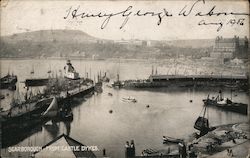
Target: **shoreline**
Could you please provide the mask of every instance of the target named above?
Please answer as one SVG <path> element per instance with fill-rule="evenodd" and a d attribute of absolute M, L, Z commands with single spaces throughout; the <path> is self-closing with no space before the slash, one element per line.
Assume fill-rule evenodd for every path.
<path fill-rule="evenodd" d="M 198 154 L 198 157 L 209 157 L 213 158 L 218 157 L 225 157 L 222 155 L 227 155 L 228 153 L 227 154 L 228 149 L 230 149 L 243 145 L 244 147 L 246 142 L 249 142 L 250 138 L 250 136 L 249 121 L 247 122 L 242 122 L 223 125 L 216 126 L 216 129 L 197 139 L 192 140 L 189 145 L 192 144 L 193 146 L 193 151 Z M 235 156 L 241 154 L 243 154 L 243 150 L 237 149 L 238 151 L 233 152 Z M 245 158 L 247 156 L 246 152 L 245 154 Z"/>

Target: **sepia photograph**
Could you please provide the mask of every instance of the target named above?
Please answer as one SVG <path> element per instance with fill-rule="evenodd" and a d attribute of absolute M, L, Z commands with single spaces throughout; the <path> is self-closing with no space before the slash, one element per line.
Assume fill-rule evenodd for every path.
<path fill-rule="evenodd" d="M 250 158 L 250 126 L 249 122 L 250 84 L 249 1 L 245 0 L 234 1 L 230 0 L 156 0 L 93 0 L 0 0 L 0 158 L 232 158 Z"/>

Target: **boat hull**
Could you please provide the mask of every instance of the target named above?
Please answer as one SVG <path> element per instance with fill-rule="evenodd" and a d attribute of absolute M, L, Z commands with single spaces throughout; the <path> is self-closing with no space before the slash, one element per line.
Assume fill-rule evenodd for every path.
<path fill-rule="evenodd" d="M 4 112 L 6 113 L 2 115 L 2 119 L 1 121 L 2 125 L 2 129 L 15 129 L 16 125 L 19 125 L 27 122 L 28 121 L 36 119 L 40 119 L 41 113 L 45 111 L 49 106 L 53 99 L 54 98 L 44 98 L 46 99 L 42 99 L 36 102 L 30 103 L 28 104 L 32 104 L 29 106 L 34 106 L 33 110 L 29 111 L 26 111 L 20 114 L 16 115 L 8 115 L 8 112 Z M 25 108 L 26 104 L 21 104 L 22 108 Z M 18 106 L 14 108 L 19 108 Z"/>
<path fill-rule="evenodd" d="M 238 113 L 242 114 L 247 115 L 248 111 L 248 105 L 243 103 L 237 103 L 231 102 L 233 103 L 223 104 L 224 105 L 218 104 L 219 103 L 215 100 L 211 99 L 207 99 L 203 100 L 204 104 L 210 106 L 212 106 L 220 108 L 224 110 Z"/>

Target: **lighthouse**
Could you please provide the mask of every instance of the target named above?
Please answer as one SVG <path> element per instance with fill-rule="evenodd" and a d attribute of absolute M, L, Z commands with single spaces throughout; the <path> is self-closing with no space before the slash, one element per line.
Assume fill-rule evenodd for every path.
<path fill-rule="evenodd" d="M 70 61 L 71 60 L 67 60 L 66 66 L 64 68 L 64 72 L 65 70 L 64 76 L 65 78 L 74 79 L 79 79 L 79 73 L 76 72 Z"/>

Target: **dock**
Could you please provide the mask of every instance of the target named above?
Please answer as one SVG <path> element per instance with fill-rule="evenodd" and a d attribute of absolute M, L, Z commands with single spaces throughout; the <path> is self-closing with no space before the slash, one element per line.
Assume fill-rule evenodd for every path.
<path fill-rule="evenodd" d="M 164 87 L 217 87 L 234 88 L 246 90 L 249 84 L 249 78 L 245 75 L 150 75 L 148 79 L 136 80 L 130 80 L 120 81 L 123 83 L 121 87 L 124 88 L 145 88 Z"/>

